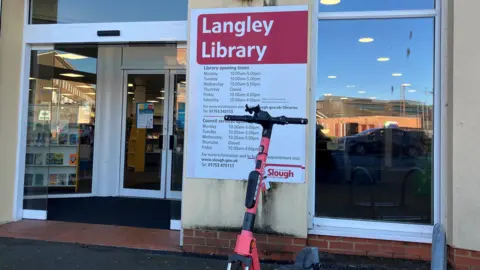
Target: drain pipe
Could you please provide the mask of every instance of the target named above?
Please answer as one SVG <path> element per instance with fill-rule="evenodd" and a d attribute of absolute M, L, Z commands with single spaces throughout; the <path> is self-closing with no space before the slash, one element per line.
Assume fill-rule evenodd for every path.
<path fill-rule="evenodd" d="M 447 253 L 446 234 L 445 229 L 443 225 L 439 223 L 436 223 L 433 230 L 432 241 L 432 254 L 431 269 L 438 270 L 447 270 Z"/>

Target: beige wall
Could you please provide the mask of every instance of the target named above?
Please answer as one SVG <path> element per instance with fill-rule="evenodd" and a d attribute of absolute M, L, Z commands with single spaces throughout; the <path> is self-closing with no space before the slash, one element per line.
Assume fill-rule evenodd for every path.
<path fill-rule="evenodd" d="M 478 144 L 480 133 L 479 109 L 480 99 L 480 33 L 474 29 L 480 24 L 478 13 L 480 9 L 480 0 L 451 0 L 453 4 L 453 14 L 454 18 L 453 31 L 453 98 L 450 102 L 453 124 L 453 157 L 451 208 L 451 218 L 452 244 L 457 247 L 467 249 L 480 250 L 480 172 L 479 168 L 480 162 L 480 148 Z"/>
<path fill-rule="evenodd" d="M 244 204 L 246 188 L 246 181 L 233 181 L 197 179 L 185 179 L 183 187 L 182 218 L 182 227 L 190 229 L 200 228 L 207 229 L 240 229 L 245 209 Z M 291 235 L 298 237 L 307 237 L 307 210 L 307 184 L 280 184 L 274 183 L 265 200 L 261 201 L 255 227 L 263 231 Z M 247 6 L 236 0 L 189 0 L 190 8 L 214 8 Z M 307 4 L 312 1 L 302 0 L 276 0 L 277 5 Z M 263 0 L 254 0 L 248 5 L 253 6 L 263 6 Z M 247 178 L 248 172 L 239 172 Z M 186 157 L 188 157 L 188 149 L 186 149 Z M 306 113 L 311 109 L 307 108 Z"/>
<path fill-rule="evenodd" d="M 0 223 L 13 220 L 14 187 L 15 183 L 16 158 L 18 135 L 17 131 L 18 123 L 19 82 L 22 54 L 23 9 L 23 5 L 24 1 L 16 0 L 2 0 L 2 26 L 0 40 L 0 142 Z"/>

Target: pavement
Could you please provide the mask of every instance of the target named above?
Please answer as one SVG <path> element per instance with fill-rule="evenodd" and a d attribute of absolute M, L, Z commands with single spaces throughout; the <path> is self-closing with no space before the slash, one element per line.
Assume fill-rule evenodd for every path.
<path fill-rule="evenodd" d="M 90 246 L 78 244 L 63 243 L 29 240 L 6 238 L 0 238 L 0 270 L 20 269 L 53 270 L 57 269 L 100 270 L 148 270 L 160 269 L 183 270 L 193 269 L 204 270 L 226 270 L 225 259 L 206 256 L 192 256 L 169 252 L 160 252 L 108 247 Z M 321 269 L 430 269 L 429 264 L 424 262 L 409 262 L 405 261 L 361 258 L 343 257 L 337 257 L 333 255 L 323 255 L 320 259 L 324 262 Z M 272 270 L 295 269 L 286 265 L 263 264 L 261 270 Z"/>

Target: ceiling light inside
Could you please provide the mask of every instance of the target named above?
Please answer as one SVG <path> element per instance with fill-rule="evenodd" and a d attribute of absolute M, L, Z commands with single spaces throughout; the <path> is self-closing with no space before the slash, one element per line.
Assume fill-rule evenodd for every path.
<path fill-rule="evenodd" d="M 390 60 L 390 58 L 386 57 L 381 57 L 376 60 L 380 62 L 385 62 Z"/>
<path fill-rule="evenodd" d="M 55 90 L 58 88 L 52 87 L 43 87 L 43 89 L 48 90 Z"/>
<path fill-rule="evenodd" d="M 336 76 L 332 75 L 328 76 L 329 79 L 333 79 L 338 78 Z"/>
<path fill-rule="evenodd" d="M 134 86 L 131 82 L 130 84 L 129 82 L 128 87 L 133 87 Z"/>
<path fill-rule="evenodd" d="M 59 74 L 62 76 L 76 78 L 83 77 L 85 76 L 81 74 L 71 73 L 62 73 L 64 74 Z"/>
<path fill-rule="evenodd" d="M 320 3 L 324 5 L 335 5 L 340 3 L 342 1 L 340 0 L 320 0 Z"/>
<path fill-rule="evenodd" d="M 147 100 L 146 102 L 154 103 L 158 103 L 160 101 L 154 100 Z"/>
<path fill-rule="evenodd" d="M 163 97 L 156 97 L 156 99 L 160 99 L 163 100 L 165 98 Z"/>
<path fill-rule="evenodd" d="M 361 38 L 360 37 L 359 42 L 364 43 L 370 43 L 374 41 L 374 39 L 369 37 L 363 37 L 365 38 Z"/>
<path fill-rule="evenodd" d="M 96 93 L 94 92 L 90 92 L 85 94 L 89 95 L 96 95 Z"/>
<path fill-rule="evenodd" d="M 74 95 L 70 93 L 67 93 L 63 94 L 60 95 L 64 96 L 72 96 Z"/>
<path fill-rule="evenodd" d="M 397 77 L 403 76 L 402 75 L 402 73 L 393 73 L 392 76 Z"/>
<path fill-rule="evenodd" d="M 88 58 L 85 56 L 79 55 L 71 53 L 66 53 L 64 54 L 59 54 L 58 56 L 63 58 L 66 59 L 76 60 Z"/>
<path fill-rule="evenodd" d="M 30 77 L 29 80 L 35 80 L 37 78 Z"/>
<path fill-rule="evenodd" d="M 95 86 L 83 85 L 77 87 L 80 88 L 84 88 L 88 89 L 95 88 Z"/>
<path fill-rule="evenodd" d="M 128 92 L 128 94 L 133 95 L 135 93 L 133 92 Z"/>

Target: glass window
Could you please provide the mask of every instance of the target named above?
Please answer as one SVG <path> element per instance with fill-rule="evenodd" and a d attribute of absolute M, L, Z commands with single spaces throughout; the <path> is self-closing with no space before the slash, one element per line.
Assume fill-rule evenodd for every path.
<path fill-rule="evenodd" d="M 65 46 L 46 51 L 32 51 L 31 62 L 26 151 L 25 186 L 25 194 L 27 209 L 29 204 L 38 204 L 39 200 L 35 195 L 91 193 L 92 187 L 93 147 L 94 143 L 96 99 L 96 83 L 97 47 L 84 47 Z"/>
<path fill-rule="evenodd" d="M 435 5 L 435 0 L 320 0 L 319 9 L 320 12 L 328 12 L 351 11 L 380 11 L 403 10 L 426 9 L 434 9 Z"/>
<path fill-rule="evenodd" d="M 432 224 L 433 155 L 434 47 L 434 18 L 421 18 L 420 19 L 324 20 L 319 20 L 318 67 L 316 97 L 317 102 L 316 173 L 316 216 L 323 217 Z"/>
<path fill-rule="evenodd" d="M 75 23 L 123 22 L 154 21 L 180 21 L 187 20 L 188 8 L 188 0 L 139 0 L 135 1 L 129 0 L 105 0 L 101 1 L 91 0 L 31 0 L 31 24 L 52 24 Z"/>

